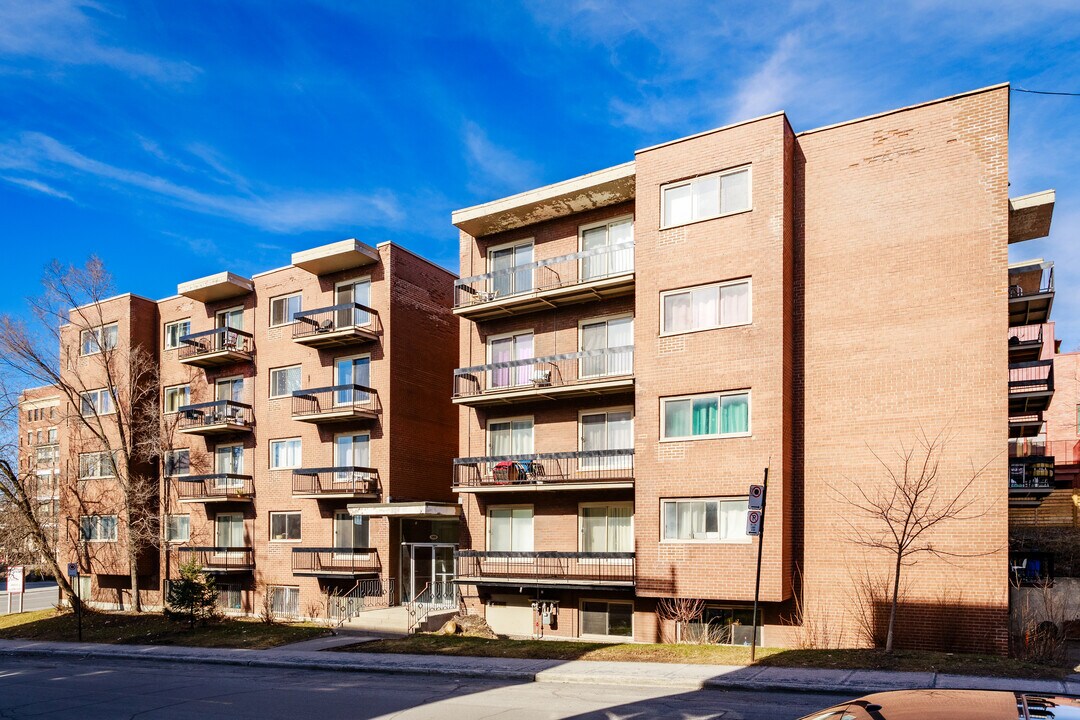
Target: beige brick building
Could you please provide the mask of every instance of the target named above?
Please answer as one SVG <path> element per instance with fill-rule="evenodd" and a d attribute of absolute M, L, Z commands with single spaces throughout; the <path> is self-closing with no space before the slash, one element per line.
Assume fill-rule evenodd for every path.
<path fill-rule="evenodd" d="M 940 526 L 933 541 L 956 558 L 925 557 L 907 575 L 899 639 L 903 645 L 1003 651 L 1007 644 L 1009 506 L 1038 503 L 1039 489 L 1009 486 L 1006 446 L 1018 412 L 1041 413 L 1047 401 L 1044 366 L 1012 366 L 1005 340 L 1008 328 L 1044 323 L 1049 310 L 1043 279 L 1008 266 L 1007 244 L 1048 234 L 1053 192 L 1011 200 L 1008 195 L 1008 87 L 1002 85 L 810 131 L 796 132 L 782 112 L 640 150 L 632 162 L 453 213 L 461 235 L 461 270 L 453 310 L 463 321 L 453 400 L 460 408 L 460 440 L 453 481 L 466 517 L 457 575 L 467 603 L 503 633 L 654 640 L 673 636 L 656 611 L 669 597 L 706 600 L 705 621 L 723 643 L 749 641 L 757 546 L 745 529 L 748 487 L 769 470 L 761 587 L 765 645 L 794 643 L 811 626 L 837 644 L 862 644 L 860 613 L 880 622 L 881 604 L 859 608 L 854 589 L 861 575 L 888 578 L 889 557 L 852 544 L 849 523 L 872 531 L 874 525 L 840 500 L 842 491 L 883 489 L 886 476 L 875 455 L 889 458 L 923 432 L 948 436 L 937 483 L 941 494 L 960 493 L 969 480 L 975 518 Z M 796 592 L 808 623 L 796 618 Z"/>

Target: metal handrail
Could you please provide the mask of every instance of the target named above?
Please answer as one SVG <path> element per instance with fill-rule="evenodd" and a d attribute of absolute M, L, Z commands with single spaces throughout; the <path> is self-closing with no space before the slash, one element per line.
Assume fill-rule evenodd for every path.
<path fill-rule="evenodd" d="M 364 385 L 352 384 L 350 385 L 338 385 L 304 389 L 293 391 L 291 412 L 293 416 L 308 416 L 350 409 L 378 413 L 380 409 L 378 393 L 375 389 Z"/>
<path fill-rule="evenodd" d="M 454 487 L 476 487 L 489 485 L 563 483 L 632 480 L 634 476 L 634 449 L 601 450 L 540 453 L 454 458 Z"/>
<path fill-rule="evenodd" d="M 634 345 L 621 346 L 493 363 L 455 369 L 454 374 L 454 397 L 472 397 L 491 392 L 504 392 L 535 388 L 540 389 L 596 382 L 633 375 Z"/>
<path fill-rule="evenodd" d="M 452 581 L 429 581 L 415 597 L 406 604 L 409 619 L 408 634 L 413 634 L 434 610 L 448 610 L 458 608 L 460 604 L 459 587 Z"/>
<path fill-rule="evenodd" d="M 335 305 L 293 313 L 294 320 L 292 334 L 293 339 L 310 337 L 315 335 L 353 329 L 364 331 L 374 335 L 378 334 L 381 328 L 378 312 L 374 308 L 358 303 L 341 303 Z"/>

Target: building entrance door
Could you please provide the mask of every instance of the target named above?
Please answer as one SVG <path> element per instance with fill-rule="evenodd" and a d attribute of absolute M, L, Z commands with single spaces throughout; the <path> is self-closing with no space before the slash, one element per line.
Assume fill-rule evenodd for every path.
<path fill-rule="evenodd" d="M 437 605 L 446 604 L 456 604 L 456 593 L 453 581 L 455 577 L 455 563 L 454 552 L 457 544 L 433 543 L 402 543 L 402 567 L 403 602 L 413 601 L 428 589 L 424 599 Z"/>

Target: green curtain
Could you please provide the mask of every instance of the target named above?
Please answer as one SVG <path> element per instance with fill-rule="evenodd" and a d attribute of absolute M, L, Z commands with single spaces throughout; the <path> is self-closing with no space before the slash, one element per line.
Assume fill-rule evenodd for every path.
<path fill-rule="evenodd" d="M 693 435 L 715 435 L 718 431 L 717 402 L 716 398 L 711 398 L 707 399 L 695 399 L 693 402 Z"/>
<path fill-rule="evenodd" d="M 748 432 L 749 426 L 748 399 L 746 395 L 723 396 L 721 403 L 721 434 L 738 433 Z"/>

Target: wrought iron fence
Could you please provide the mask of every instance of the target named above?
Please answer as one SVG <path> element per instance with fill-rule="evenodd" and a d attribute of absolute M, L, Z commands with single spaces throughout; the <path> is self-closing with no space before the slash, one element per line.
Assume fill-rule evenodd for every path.
<path fill-rule="evenodd" d="M 341 594 L 336 594 L 332 591 L 328 593 L 328 615 L 336 624 L 341 625 L 366 610 L 390 607 L 397 603 L 395 580 L 391 578 L 361 579 L 349 590 Z"/>
<path fill-rule="evenodd" d="M 542 389 L 598 382 L 613 378 L 633 376 L 634 346 L 623 346 L 502 362 L 457 369 L 454 374 L 454 398 L 473 397 L 489 393 L 531 389 Z"/>

